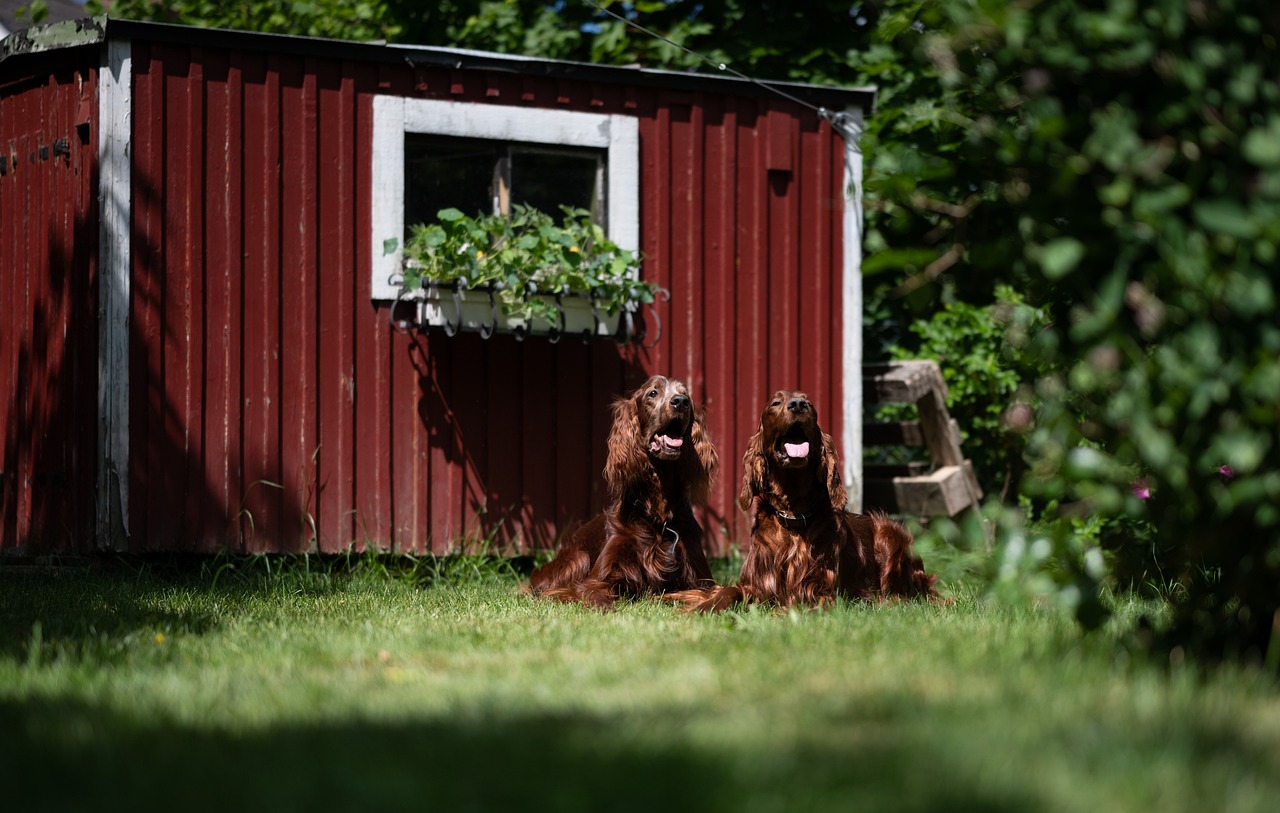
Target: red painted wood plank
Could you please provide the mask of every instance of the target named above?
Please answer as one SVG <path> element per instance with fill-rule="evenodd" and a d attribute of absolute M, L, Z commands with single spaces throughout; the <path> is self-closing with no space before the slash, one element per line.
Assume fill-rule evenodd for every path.
<path fill-rule="evenodd" d="M 691 387 L 699 388 L 699 343 L 701 332 L 701 270 L 696 253 L 701 229 L 701 177 L 698 173 L 700 163 L 699 110 L 695 105 L 673 105 L 670 109 L 669 141 L 666 156 L 669 163 L 669 183 L 661 191 L 669 220 L 669 274 L 671 295 L 670 312 L 670 350 L 666 368 L 654 368 L 653 372 L 685 380 Z"/>
<path fill-rule="evenodd" d="M 520 416 L 522 423 L 522 473 L 525 501 L 521 516 L 531 544 L 536 547 L 549 547 L 555 539 L 556 479 L 547 473 L 555 471 L 555 358 L 552 345 L 544 340 L 531 340 L 523 343 L 523 359 L 519 381 L 526 397 Z"/>
<path fill-rule="evenodd" d="M 28 227 L 25 236 L 35 271 L 27 286 L 28 351 L 20 377 L 28 383 L 24 394 L 25 458 L 20 469 L 24 474 L 20 503 L 23 516 L 19 533 L 31 547 L 37 546 L 48 517 L 42 515 L 41 506 L 46 474 L 42 469 L 45 438 L 41 412 L 46 402 L 47 373 L 45 351 L 49 335 L 48 306 L 48 274 L 38 271 L 49 268 L 50 256 L 48 215 L 50 174 L 48 161 L 39 159 L 39 149 L 46 144 L 47 88 L 42 86 L 30 94 L 29 114 L 37 125 L 30 132 L 27 172 L 30 189 Z"/>
<path fill-rule="evenodd" d="M 279 85 L 272 58 L 250 53 L 244 55 L 244 140 L 243 250 L 244 256 L 243 299 L 244 417 L 243 454 L 245 473 L 243 508 L 247 551 L 258 552 L 270 549 L 274 535 L 278 533 L 281 514 L 279 456 L 279 334 L 280 322 L 279 225 L 281 148 L 278 113 Z"/>
<path fill-rule="evenodd" d="M 641 120 L 641 173 L 644 181 L 641 185 L 641 245 L 644 256 L 644 277 L 669 292 L 672 285 L 670 198 L 667 191 L 670 187 L 670 110 L 665 106 L 659 106 L 654 117 Z M 664 371 L 669 370 L 672 343 L 674 303 L 660 300 L 655 303 L 654 313 L 663 326 L 661 336 L 651 335 L 639 353 L 645 370 Z M 635 379 L 627 384 L 637 386 L 648 376 L 638 370 Z"/>
<path fill-rule="evenodd" d="M 831 356 L 839 354 L 839 346 L 831 341 L 833 328 L 830 313 L 833 295 L 828 241 L 830 232 L 828 188 L 824 183 L 829 138 L 822 138 L 810 131 L 801 133 L 795 189 L 799 211 L 797 252 L 799 261 L 798 268 L 799 356 L 798 381 L 800 388 L 811 394 L 827 429 L 826 418 L 836 411 L 829 398 Z"/>
<path fill-rule="evenodd" d="M 337 62 L 325 61 L 317 65 L 318 120 L 327 124 L 318 131 L 318 189 L 319 239 L 317 305 L 318 376 L 317 380 L 318 412 L 317 519 L 320 535 L 320 549 L 324 552 L 343 552 L 356 540 L 354 514 L 354 404 L 355 396 L 353 296 L 355 284 L 349 273 L 353 265 L 352 226 L 348 214 L 353 204 L 354 173 L 348 171 L 354 152 L 354 129 L 343 125 L 351 120 L 352 88 Z"/>
<path fill-rule="evenodd" d="M 28 276 L 24 265 L 19 265 L 17 240 L 0 240 L 0 313 L 12 314 L 9 319 L 0 320 L 0 378 L 13 384 L 0 394 L 0 472 L 5 472 L 0 478 L 0 550 L 11 550 L 18 545 L 16 530 L 17 514 L 16 483 L 18 420 L 19 409 L 17 402 L 21 392 L 17 385 L 17 357 L 22 335 L 18 327 L 21 311 L 18 306 L 17 289 L 20 281 Z M 0 188 L 9 204 L 0 206 L 0 234 L 19 234 L 16 214 L 25 208 L 17 177 L 18 168 L 11 165 L 13 153 L 9 147 L 17 138 L 16 126 L 21 99 L 0 97 L 0 102 L 16 114 L 0 116 L 0 156 L 9 166 L 5 176 L 0 176 Z"/>
<path fill-rule="evenodd" d="M 77 435 L 71 466 L 75 488 L 73 500 L 77 506 L 77 525 L 82 535 L 81 552 L 92 551 L 96 522 L 95 495 L 97 467 L 98 391 L 98 318 L 97 314 L 99 218 L 97 203 L 98 177 L 97 161 L 98 107 L 94 102 L 97 98 L 98 82 L 97 69 L 82 68 L 70 98 L 76 115 L 69 123 L 68 135 L 71 140 L 75 157 L 75 174 L 78 184 L 74 215 L 75 244 L 73 262 L 77 275 L 73 290 L 76 302 L 72 318 L 77 347 L 73 374 L 75 383 L 73 400 L 78 406 L 76 419 Z M 80 114 L 82 103 L 87 113 L 87 138 L 82 137 Z"/>
<path fill-rule="evenodd" d="M 770 237 L 768 257 L 768 297 L 769 307 L 768 375 L 770 390 L 799 388 L 798 372 L 799 342 L 797 275 L 799 271 L 796 250 L 798 222 L 795 212 L 795 177 L 789 169 L 776 168 L 781 152 L 779 144 L 784 143 L 790 148 L 789 131 L 781 111 L 771 107 L 765 115 L 767 131 L 766 146 L 768 153 L 768 230 Z"/>
<path fill-rule="evenodd" d="M 190 342 L 189 328 L 191 312 L 190 299 L 193 294 L 186 247 L 190 243 L 186 218 L 189 212 L 186 138 L 178 135 L 185 124 L 189 108 L 187 74 L 190 67 L 187 51 L 175 45 L 157 48 L 163 131 L 158 157 L 163 201 L 159 214 L 159 226 L 164 236 L 164 249 L 155 273 L 159 274 L 163 300 L 160 307 L 159 352 L 159 410 L 153 417 L 157 431 L 152 434 L 153 458 L 158 470 L 153 471 L 150 498 L 154 505 L 149 528 L 150 541 L 169 550 L 185 550 L 188 545 L 182 521 L 184 511 L 174 510 L 175 506 L 186 506 L 186 464 L 189 450 L 187 433 L 189 426 L 187 353 Z"/>
<path fill-rule="evenodd" d="M 387 406 L 389 419 L 392 424 L 392 443 L 396 451 L 392 457 L 392 537 L 390 543 L 396 551 L 420 553 L 428 532 L 429 517 L 420 511 L 417 496 L 430 488 L 426 476 L 426 437 L 418 430 L 424 422 L 418 411 L 435 394 L 423 388 L 415 371 L 428 369 L 431 363 L 425 338 L 420 335 L 397 335 L 392 336 L 392 396 Z"/>
<path fill-rule="evenodd" d="M 432 415 L 444 420 L 439 394 L 432 375 L 437 347 L 421 334 L 397 334 L 391 337 L 392 352 L 391 357 L 390 385 L 393 396 L 389 405 L 391 424 L 391 474 L 393 517 L 390 541 L 395 551 L 420 553 L 428 551 L 430 526 L 429 497 L 432 486 L 429 476 L 429 436 L 423 425 L 433 423 L 427 416 Z"/>
<path fill-rule="evenodd" d="M 825 121 L 819 131 L 829 140 L 826 186 L 828 198 L 833 201 L 830 213 L 829 262 L 832 278 L 832 304 L 830 317 L 832 328 L 832 351 L 830 361 L 830 418 L 827 422 L 834 438 L 842 438 L 844 434 L 844 331 L 844 261 L 843 226 L 845 209 L 844 142 Z M 862 455 L 862 450 L 841 448 L 841 455 Z M 858 313 L 852 315 L 860 328 L 862 316 Z"/>
<path fill-rule="evenodd" d="M 603 473 L 608 453 L 608 439 L 612 426 L 612 404 L 615 398 L 622 397 L 627 390 L 627 367 L 630 359 L 635 356 L 634 348 L 621 349 L 614 343 L 593 342 L 591 349 L 591 382 L 589 422 L 584 425 L 591 448 L 591 459 L 589 467 L 589 500 L 586 514 L 591 516 L 603 509 L 608 498 Z"/>
<path fill-rule="evenodd" d="M 524 463 L 522 438 L 525 395 L 521 385 L 522 347 L 512 336 L 495 336 L 491 340 L 491 350 L 484 384 L 488 418 L 485 431 L 487 442 L 479 451 L 487 461 L 487 523 L 499 542 L 521 549 L 529 549 L 529 540 L 523 532 L 521 507 L 523 503 L 522 478 Z"/>
<path fill-rule="evenodd" d="M 733 216 L 737 198 L 736 145 L 737 114 L 721 97 L 707 97 L 704 123 L 707 128 L 704 170 L 709 181 L 703 206 L 705 212 L 701 251 L 706 305 L 703 310 L 702 333 L 705 345 L 705 386 L 693 396 L 706 406 L 708 427 L 720 453 L 721 473 L 713 486 L 706 525 L 711 553 L 724 553 L 722 528 L 732 529 L 737 512 L 730 509 L 737 492 L 739 447 L 743 444 L 735 425 L 735 350 L 737 341 L 736 286 Z"/>
<path fill-rule="evenodd" d="M 162 225 L 163 209 L 163 69 L 158 51 L 143 43 L 134 45 L 133 141 L 132 158 L 132 209 L 130 358 L 130 520 L 134 551 L 155 550 L 157 541 L 150 529 L 163 527 L 164 513 L 160 489 L 152 490 L 164 476 L 162 455 L 164 410 L 162 341 L 164 296 L 163 280 L 164 236 Z"/>
<path fill-rule="evenodd" d="M 453 421 L 456 428 L 454 467 L 457 471 L 459 504 L 459 533 L 469 550 L 478 551 L 478 544 L 489 536 L 490 522 L 487 513 L 488 496 L 486 485 L 489 468 L 484 450 L 488 442 L 488 428 L 487 413 L 492 409 L 507 414 L 505 398 L 495 403 L 487 401 L 485 381 L 489 376 L 489 364 L 492 353 L 492 340 L 485 340 L 474 334 L 467 334 L 446 342 L 452 351 L 451 408 Z M 425 435 L 428 428 L 419 423 L 420 429 Z"/>
<path fill-rule="evenodd" d="M 727 457 L 733 461 L 733 477 L 731 481 L 735 488 L 741 477 L 741 455 L 747 440 L 758 428 L 760 415 L 765 400 L 777 386 L 768 376 L 767 355 L 770 322 L 775 316 L 767 285 L 767 259 L 770 237 L 767 228 L 767 174 L 763 171 L 762 140 L 758 127 L 761 114 L 755 101 L 739 99 L 735 105 L 739 124 L 737 132 L 737 178 L 738 200 L 736 211 L 737 302 L 738 336 L 735 358 L 737 375 L 735 388 L 734 425 L 737 429 L 735 451 Z M 739 513 L 734 539 L 745 545 L 745 522 Z"/>
<path fill-rule="evenodd" d="M 343 109 L 347 113 L 343 126 L 354 133 L 354 148 L 349 154 L 347 167 L 354 167 L 351 201 L 345 212 L 350 238 L 344 246 L 350 258 L 345 267 L 351 270 L 348 285 L 354 284 L 352 310 L 354 319 L 356 396 L 355 401 L 355 428 L 358 441 L 355 447 L 356 509 L 363 543 L 384 544 L 391 536 L 391 504 L 390 369 L 391 361 L 390 320 L 386 310 L 372 306 L 370 297 L 371 203 L 372 191 L 368 173 L 372 163 L 372 94 L 377 86 L 378 72 L 371 66 L 344 62 Z"/>
<path fill-rule="evenodd" d="M 227 87 L 228 135 L 226 182 L 227 219 L 225 242 L 228 254 L 226 299 L 228 320 L 225 329 L 227 451 L 227 535 L 238 552 L 248 552 L 247 526 L 243 511 L 250 481 L 246 476 L 244 441 L 245 430 L 244 394 L 246 386 L 244 356 L 246 315 L 242 302 L 246 291 L 243 210 L 244 203 L 246 144 L 242 135 L 245 119 L 245 85 L 243 64 L 234 59 L 228 67 Z"/>
<path fill-rule="evenodd" d="M 232 242 L 231 168 L 240 166 L 240 128 L 233 128 L 233 106 L 228 53 L 217 49 L 204 54 L 205 93 L 204 206 L 203 226 L 204 262 L 205 354 L 203 412 L 204 454 L 201 467 L 208 501 L 198 521 L 198 535 L 208 545 L 239 545 L 238 535 L 230 534 L 237 510 L 231 485 L 236 469 L 232 467 L 234 438 L 239 436 L 238 404 L 231 399 L 233 370 L 238 378 L 238 354 L 231 355 L 232 326 L 238 322 L 239 300 L 231 296 L 233 274 L 238 276 L 239 244 Z"/>
<path fill-rule="evenodd" d="M 203 259 L 204 142 L 205 136 L 203 55 L 183 53 L 174 66 L 177 74 L 166 77 L 167 117 L 175 131 L 185 134 L 185 139 L 170 137 L 166 152 L 167 165 L 176 179 L 169 216 L 178 226 L 170 241 L 176 256 L 170 266 L 181 289 L 181 297 L 173 300 L 167 314 L 169 324 L 166 333 L 176 337 L 174 365 L 169 387 L 174 400 L 172 413 L 178 422 L 174 451 L 178 457 L 171 470 L 186 506 L 175 524 L 179 535 L 175 543 L 182 549 L 214 550 L 217 541 L 204 539 L 197 533 L 208 501 L 203 481 L 204 437 L 203 431 L 205 364 L 205 265 Z"/>
<path fill-rule="evenodd" d="M 13 194 L 13 205 L 0 206 L 0 218 L 10 239 L 2 241 L 12 261 L 0 267 L 0 272 L 8 281 L 4 312 L 13 316 L 0 321 L 0 331 L 4 332 L 6 341 L 0 349 L 5 354 L 4 380 L 10 383 L 5 392 L 5 453 L 3 464 L 5 496 L 3 504 L 5 525 L 6 547 L 18 548 L 27 544 L 30 524 L 29 507 L 29 448 L 31 433 L 29 422 L 31 387 L 27 374 L 32 352 L 30 285 L 35 272 L 31 265 L 31 214 L 35 203 L 32 167 L 26 158 L 30 151 L 29 127 L 33 116 L 35 91 L 29 90 L 8 102 L 8 115 L 0 118 L 0 127 L 7 123 L 14 125 L 0 147 L 10 165 L 8 177 L 3 178 L 5 192 Z"/>
<path fill-rule="evenodd" d="M 282 375 L 279 397 L 281 412 L 280 472 L 284 510 L 281 519 L 280 548 L 297 552 L 314 550 L 314 460 L 317 445 L 315 419 L 316 363 L 316 167 L 317 117 L 314 74 L 300 58 L 280 59 L 280 118 L 282 157 L 280 290 L 284 292 L 281 311 L 280 360 Z"/>
<path fill-rule="evenodd" d="M 587 346 L 577 339 L 565 339 L 554 346 L 555 368 L 555 421 L 545 429 L 555 432 L 554 454 L 556 495 L 557 499 L 554 516 L 557 529 L 566 527 L 568 522 L 586 517 L 590 511 L 591 453 L 591 438 L 583 432 L 590 425 L 589 370 L 589 352 Z"/>
<path fill-rule="evenodd" d="M 455 459 L 458 443 L 455 424 L 449 399 L 450 384 L 455 374 L 466 374 L 465 370 L 455 372 L 450 344 L 465 338 L 461 336 L 449 337 L 435 333 L 429 340 L 428 364 L 422 372 L 424 377 L 425 423 L 430 430 L 422 445 L 427 463 L 427 490 L 426 501 L 429 507 L 430 550 L 438 554 L 447 552 L 460 528 L 460 507 L 459 482 L 451 462 Z"/>

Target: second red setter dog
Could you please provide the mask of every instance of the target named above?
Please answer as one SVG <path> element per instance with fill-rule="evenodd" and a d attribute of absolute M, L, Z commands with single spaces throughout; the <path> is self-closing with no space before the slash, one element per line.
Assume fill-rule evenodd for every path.
<path fill-rule="evenodd" d="M 528 592 L 564 601 L 577 601 L 607 609 L 618 598 L 695 588 L 711 582 L 711 573 L 703 548 L 703 530 L 693 514 L 695 506 L 705 503 L 719 460 L 705 425 L 703 407 L 694 404 L 684 382 L 655 375 L 628 397 L 615 401 L 605 472 L 609 502 L 602 514 L 568 531 L 555 558 L 532 573 Z"/>
<path fill-rule="evenodd" d="M 816 409 L 803 392 L 779 391 L 773 396 L 743 458 L 745 472 L 739 503 L 752 517 L 751 539 L 738 584 L 684 592 L 674 598 L 701 611 L 720 611 L 741 602 L 757 602 L 780 606 L 816 606 L 832 602 L 838 596 L 859 599 L 919 596 L 935 597 L 935 578 L 925 573 L 921 559 L 913 553 L 913 538 L 902 525 L 881 514 L 861 515 L 845 511 L 848 499 L 832 437 L 821 430 Z"/>

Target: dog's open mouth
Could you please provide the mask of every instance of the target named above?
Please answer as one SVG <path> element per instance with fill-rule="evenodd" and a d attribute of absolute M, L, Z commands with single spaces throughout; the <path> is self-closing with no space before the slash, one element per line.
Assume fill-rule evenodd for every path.
<path fill-rule="evenodd" d="M 796 423 L 779 439 L 775 452 L 782 463 L 794 463 L 806 461 L 810 454 L 811 446 L 803 425 Z"/>
<path fill-rule="evenodd" d="M 678 458 L 681 453 L 684 442 L 683 434 L 684 428 L 682 422 L 674 421 L 658 431 L 651 437 L 649 447 L 650 454 L 658 459 L 669 460 Z"/>

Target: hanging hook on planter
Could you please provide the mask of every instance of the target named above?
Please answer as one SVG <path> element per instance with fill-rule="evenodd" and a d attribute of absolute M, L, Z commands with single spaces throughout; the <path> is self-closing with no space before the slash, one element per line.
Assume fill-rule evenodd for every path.
<path fill-rule="evenodd" d="M 451 321 L 446 318 L 444 324 L 444 330 L 447 336 L 452 337 L 457 334 L 463 322 L 462 311 L 462 293 L 467 287 L 467 283 L 465 279 L 459 278 L 452 285 L 452 292 L 456 321 Z"/>
<path fill-rule="evenodd" d="M 415 303 L 415 323 L 396 319 L 396 307 L 414 301 L 404 296 L 403 292 L 392 302 L 388 311 L 388 315 L 391 326 L 394 331 L 402 335 L 408 335 L 411 328 L 420 328 L 422 320 L 420 301 Z"/>
<path fill-rule="evenodd" d="M 603 321 L 600 317 L 597 298 L 593 290 L 589 295 L 589 302 L 592 319 L 592 324 L 590 328 L 583 331 L 583 342 L 588 344 L 592 337 L 600 334 Z"/>
<path fill-rule="evenodd" d="M 388 312 L 389 321 L 393 330 L 403 335 L 408 333 L 411 328 L 420 328 L 422 323 L 421 306 L 421 298 L 409 295 L 413 292 L 406 291 L 404 274 L 400 272 L 393 272 L 387 276 L 387 284 L 398 289 L 397 297 L 392 303 Z M 416 322 L 412 323 L 396 319 L 396 307 L 414 301 L 416 305 L 415 314 Z"/>
<path fill-rule="evenodd" d="M 523 324 L 515 326 L 513 330 L 514 337 L 516 341 L 523 342 L 529 334 L 532 321 L 532 314 L 530 314 Z M 525 295 L 526 299 L 532 299 L 536 294 L 537 290 L 536 285 L 532 282 L 525 283 Z"/>
<path fill-rule="evenodd" d="M 486 286 L 490 308 L 490 318 L 488 322 L 480 324 L 479 331 L 481 338 L 486 340 L 490 338 L 496 331 L 499 320 L 498 305 L 495 294 L 502 289 L 502 283 L 498 282 Z"/>
<path fill-rule="evenodd" d="M 639 332 L 636 338 L 648 349 L 655 347 L 660 340 L 663 332 L 662 322 L 653 303 L 649 303 L 647 306 L 657 328 L 656 334 L 652 343 L 644 344 L 643 341 L 647 333 L 643 328 Z M 664 302 L 669 302 L 671 298 L 670 290 L 663 288 L 658 288 L 655 294 L 655 302 L 660 299 Z"/>
<path fill-rule="evenodd" d="M 563 302 L 563 296 L 568 290 L 568 286 L 562 286 L 556 289 L 554 296 L 557 321 L 549 325 L 548 339 L 550 343 L 555 344 L 559 342 L 565 330 L 566 324 L 566 315 Z"/>

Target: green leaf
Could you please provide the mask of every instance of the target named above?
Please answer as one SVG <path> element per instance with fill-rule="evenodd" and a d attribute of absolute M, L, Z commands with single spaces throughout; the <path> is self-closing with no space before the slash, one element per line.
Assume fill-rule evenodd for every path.
<path fill-rule="evenodd" d="M 1273 117 L 1269 126 L 1265 128 L 1252 128 L 1245 135 L 1241 143 L 1241 151 L 1244 158 L 1254 164 L 1265 167 L 1273 167 L 1280 166 L 1280 127 L 1277 123 L 1277 119 Z"/>
<path fill-rule="evenodd" d="M 433 224 L 423 232 L 422 241 L 428 248 L 435 248 L 440 246 L 447 240 L 447 236 L 444 230 L 437 225 Z"/>
<path fill-rule="evenodd" d="M 1048 279 L 1060 279 L 1073 270 L 1084 256 L 1086 248 L 1082 242 L 1074 238 L 1064 237 L 1050 241 L 1043 246 L 1040 253 L 1040 262 L 1043 273 Z"/>
<path fill-rule="evenodd" d="M 1230 199 L 1220 198 L 1198 202 L 1193 205 L 1193 212 L 1196 222 L 1208 231 L 1242 239 L 1249 239 L 1258 235 L 1258 226 L 1252 219 L 1248 211 L 1240 202 Z"/>

